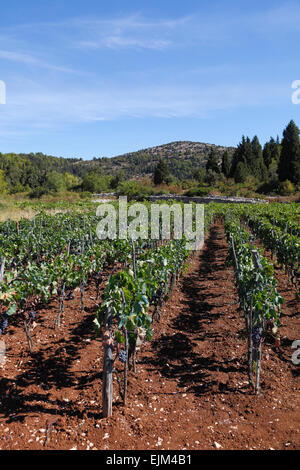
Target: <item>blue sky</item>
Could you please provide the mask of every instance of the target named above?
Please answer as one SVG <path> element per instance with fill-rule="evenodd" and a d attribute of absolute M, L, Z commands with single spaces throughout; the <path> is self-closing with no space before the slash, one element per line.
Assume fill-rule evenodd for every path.
<path fill-rule="evenodd" d="M 211 1 L 175 0 L 106 1 L 96 0 L 13 0 L 0 3 L 0 79 L 6 83 L 7 91 L 6 105 L 0 105 L 0 152 L 42 152 L 58 156 L 87 158 L 115 155 L 177 140 L 190 140 L 226 145 L 237 145 L 243 134 L 251 136 L 257 134 L 263 144 L 271 136 L 282 135 L 282 130 L 292 118 L 300 126 L 300 106 L 291 103 L 292 82 L 300 78 L 299 58 L 300 2 L 268 0 L 247 2 L 224 0 Z"/>

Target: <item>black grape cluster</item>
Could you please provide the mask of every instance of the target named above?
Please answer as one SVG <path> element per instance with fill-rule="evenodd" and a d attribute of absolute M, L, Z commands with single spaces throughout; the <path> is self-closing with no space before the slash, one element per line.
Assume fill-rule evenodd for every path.
<path fill-rule="evenodd" d="M 262 339 L 262 335 L 261 328 L 259 327 L 254 327 L 252 331 L 252 338 L 253 346 L 256 348 L 258 348 L 260 344 Z"/>
<path fill-rule="evenodd" d="M 7 327 L 8 325 L 8 316 L 6 314 L 2 314 L 4 315 L 1 315 L 0 320 L 0 336 L 1 336 Z"/>
<path fill-rule="evenodd" d="M 67 294 L 66 298 L 67 302 L 69 300 L 73 300 L 74 299 L 74 295 L 72 291 L 71 291 Z"/>
<path fill-rule="evenodd" d="M 121 350 L 119 354 L 119 360 L 124 363 L 126 362 L 127 354 L 126 356 L 126 351 L 122 350 Z"/>
<path fill-rule="evenodd" d="M 33 320 L 34 320 L 36 316 L 36 312 L 34 311 L 29 311 L 31 312 L 27 313 L 24 314 L 25 320 L 28 326 L 30 325 Z"/>
<path fill-rule="evenodd" d="M 163 292 L 163 290 L 160 286 L 156 292 L 157 293 L 154 293 L 151 299 L 151 302 L 155 304 L 158 304 L 159 301 L 162 296 Z"/>
<path fill-rule="evenodd" d="M 34 311 L 30 311 L 29 314 L 29 318 L 30 320 L 34 320 L 36 316 L 36 312 Z"/>

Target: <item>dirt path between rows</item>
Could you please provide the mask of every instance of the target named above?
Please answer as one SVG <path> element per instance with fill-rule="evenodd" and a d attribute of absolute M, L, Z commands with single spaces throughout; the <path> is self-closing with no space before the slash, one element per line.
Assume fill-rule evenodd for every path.
<path fill-rule="evenodd" d="M 271 340 L 263 346 L 262 387 L 259 396 L 253 395 L 248 385 L 246 343 L 243 318 L 239 312 L 232 268 L 224 266 L 228 250 L 222 225 L 215 224 L 208 235 L 203 250 L 192 259 L 188 272 L 177 284 L 170 299 L 164 306 L 162 320 L 154 325 L 154 340 L 144 346 L 138 357 L 137 376 L 130 372 L 128 406 L 123 408 L 115 385 L 113 418 L 101 419 L 102 344 L 95 336 L 92 323 L 96 309 L 95 288 L 92 282 L 89 287 L 86 312 L 78 314 L 80 301 L 78 294 L 67 306 L 61 331 L 52 330 L 58 302 L 53 302 L 48 309 L 38 312 L 38 326 L 34 329 L 35 351 L 30 357 L 25 351 L 24 333 L 19 325 L 12 326 L 4 337 L 8 351 L 8 361 L 0 371 L 0 449 L 143 449 L 300 449 L 299 402 L 299 367 L 291 363 L 291 344 L 297 329 L 300 340 L 298 304 L 289 303 L 284 307 L 283 330 L 285 339 L 277 350 Z"/>

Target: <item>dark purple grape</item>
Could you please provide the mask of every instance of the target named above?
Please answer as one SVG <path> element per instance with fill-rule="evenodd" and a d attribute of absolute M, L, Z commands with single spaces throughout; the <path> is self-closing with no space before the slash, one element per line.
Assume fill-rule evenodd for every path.
<path fill-rule="evenodd" d="M 4 330 L 7 328 L 8 324 L 8 318 L 6 314 L 5 314 L 0 317 L 0 326 L 1 334 L 3 334 Z"/>
<path fill-rule="evenodd" d="M 125 351 L 123 350 L 121 350 L 119 354 L 119 360 L 124 363 L 126 362 L 126 358 L 127 356 Z"/>
<path fill-rule="evenodd" d="M 34 320 L 36 316 L 36 312 L 35 311 L 31 311 L 30 313 L 29 311 L 29 318 L 30 320 Z"/>
<path fill-rule="evenodd" d="M 66 297 L 66 300 L 73 300 L 74 299 L 74 295 L 72 291 L 70 292 L 69 293 Z"/>
<path fill-rule="evenodd" d="M 252 336 L 253 346 L 256 348 L 258 348 L 261 342 L 262 338 L 262 333 L 260 328 L 258 327 L 254 327 L 252 331 Z"/>

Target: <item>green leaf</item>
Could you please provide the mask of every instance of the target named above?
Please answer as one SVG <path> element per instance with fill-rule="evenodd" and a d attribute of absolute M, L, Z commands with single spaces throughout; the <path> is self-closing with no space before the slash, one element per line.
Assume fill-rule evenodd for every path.
<path fill-rule="evenodd" d="M 116 330 L 115 333 L 115 338 L 117 342 L 117 343 L 124 344 L 125 342 L 125 338 L 123 334 L 118 330 Z"/>
<path fill-rule="evenodd" d="M 17 305 L 16 304 L 12 304 L 14 305 L 11 305 L 9 309 L 6 312 L 7 315 L 10 316 L 16 313 L 17 309 Z"/>

